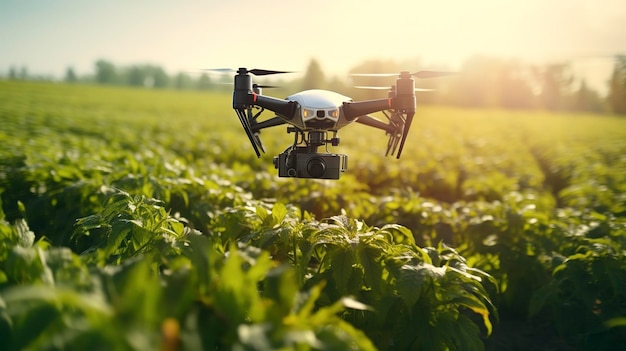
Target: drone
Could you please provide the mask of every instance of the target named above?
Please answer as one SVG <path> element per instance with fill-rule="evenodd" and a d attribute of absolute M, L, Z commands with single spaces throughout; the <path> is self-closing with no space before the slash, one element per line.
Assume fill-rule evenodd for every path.
<path fill-rule="evenodd" d="M 294 133 L 294 142 L 283 152 L 273 158 L 274 167 L 278 170 L 278 177 L 326 179 L 338 179 L 347 169 L 348 159 L 347 155 L 328 152 L 328 144 L 335 146 L 339 145 L 338 130 L 354 122 L 382 130 L 389 136 L 386 154 L 400 158 L 416 109 L 416 91 L 414 78 L 430 78 L 453 74 L 449 72 L 427 71 L 413 72 L 403 71 L 398 74 L 354 74 L 354 76 L 377 76 L 390 77 L 397 76 L 396 84 L 390 87 L 374 87 L 388 89 L 387 97 L 373 100 L 355 101 L 351 98 L 333 91 L 317 89 L 301 91 L 282 99 L 261 94 L 263 88 L 273 87 L 253 83 L 251 75 L 260 76 L 275 74 L 290 73 L 286 71 L 238 68 L 234 77 L 234 87 L 232 105 L 257 156 L 260 157 L 265 150 L 260 138 L 261 129 L 288 124 L 287 133 Z M 267 110 L 272 112 L 275 116 L 262 120 L 258 117 Z M 370 115 L 381 111 L 387 120 L 381 120 Z M 210 69 L 214 71 L 234 71 L 230 69 Z M 321 146 L 325 146 L 325 152 L 318 152 Z"/>

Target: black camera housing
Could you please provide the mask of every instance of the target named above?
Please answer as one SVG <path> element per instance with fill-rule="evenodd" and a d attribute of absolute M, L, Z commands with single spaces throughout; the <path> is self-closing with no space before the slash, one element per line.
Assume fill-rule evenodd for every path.
<path fill-rule="evenodd" d="M 274 166 L 278 169 L 279 177 L 307 178 L 322 179 L 339 179 L 342 173 L 346 171 L 347 167 L 347 155 L 342 154 L 320 153 L 310 153 L 306 147 L 296 147 L 288 150 L 274 157 Z"/>

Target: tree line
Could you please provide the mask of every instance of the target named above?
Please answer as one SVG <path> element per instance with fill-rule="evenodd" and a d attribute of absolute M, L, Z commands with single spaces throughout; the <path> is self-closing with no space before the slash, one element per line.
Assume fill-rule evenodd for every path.
<path fill-rule="evenodd" d="M 64 76 L 62 80 L 67 83 L 79 83 L 139 87 L 161 89 L 198 90 L 222 89 L 225 77 L 219 78 L 211 77 L 207 74 L 194 75 L 183 72 L 180 72 L 174 75 L 170 75 L 160 66 L 152 64 L 139 64 L 124 66 L 118 66 L 107 60 L 101 59 L 94 62 L 94 72 L 88 74 L 80 75 L 75 71 L 73 67 L 67 67 Z M 13 80 L 35 80 L 54 81 L 55 77 L 29 74 L 27 67 L 10 67 L 7 78 Z M 226 81 L 231 81 L 232 77 L 228 76 Z"/>
<path fill-rule="evenodd" d="M 416 86 L 420 88 L 432 89 L 431 92 L 417 93 L 418 103 L 433 104 L 442 104 L 476 108 L 531 109 L 539 109 L 555 111 L 575 111 L 626 115 L 626 56 L 616 56 L 612 75 L 607 82 L 607 93 L 602 94 L 590 87 L 584 78 L 576 77 L 569 63 L 554 63 L 539 65 L 529 65 L 517 60 L 483 56 L 468 58 L 461 66 L 457 74 L 441 78 L 416 80 Z M 356 99 L 381 98 L 381 91 L 358 91 L 346 86 L 335 79 L 325 80 L 322 72 L 317 63 L 312 61 L 306 73 L 302 86 L 307 88 L 308 82 L 315 82 L 316 86 L 331 87 L 335 90 L 342 89 L 350 96 Z M 410 67 L 415 67 L 415 63 L 378 60 L 368 60 L 351 69 L 349 73 L 370 73 L 399 72 Z M 388 86 L 394 84 L 396 77 L 385 78 L 377 77 L 353 77 L 352 86 Z"/>
<path fill-rule="evenodd" d="M 134 65 L 123 67 L 118 67 L 106 60 L 99 60 L 95 62 L 95 72 L 94 81 L 99 84 L 120 85 L 126 85 L 135 87 L 158 88 L 156 89 L 169 88 L 184 90 L 208 90 L 220 87 L 226 77 L 214 81 L 208 74 L 204 73 L 196 77 L 184 72 L 180 72 L 174 75 L 168 75 L 163 68 L 157 65 L 144 64 L 142 65 Z M 226 81 L 230 81 L 233 78 L 229 76 Z"/>
<path fill-rule="evenodd" d="M 458 74 L 441 78 L 416 81 L 418 87 L 433 90 L 418 95 L 418 103 L 454 105 L 464 107 L 518 109 L 540 109 L 558 111 L 577 111 L 626 115 L 626 55 L 616 56 L 612 74 L 607 83 L 607 94 L 603 95 L 591 88 L 584 79 L 574 76 L 569 63 L 556 63 L 540 65 L 529 65 L 517 60 L 483 56 L 477 56 L 467 59 L 462 65 Z M 109 61 L 101 59 L 94 62 L 94 74 L 78 75 L 72 67 L 68 67 L 63 80 L 68 83 L 91 83 L 107 85 L 121 85 L 146 88 L 190 90 L 230 90 L 228 83 L 232 83 L 232 75 L 215 76 L 204 73 L 197 75 L 181 72 L 170 76 L 159 65 L 145 64 L 118 66 Z M 359 100 L 379 98 L 385 94 L 381 91 L 356 89 L 355 86 L 391 86 L 396 78 L 364 77 L 341 78 L 336 76 L 326 76 L 317 59 L 311 59 L 303 76 L 296 79 L 270 82 L 282 86 L 271 95 L 285 96 L 296 91 L 310 89 L 330 89 Z M 352 68 L 349 73 L 370 73 L 399 72 L 416 66 L 415 61 L 367 60 Z M 8 79 L 29 79 L 52 80 L 51 78 L 29 75 L 27 68 L 10 67 Z"/>

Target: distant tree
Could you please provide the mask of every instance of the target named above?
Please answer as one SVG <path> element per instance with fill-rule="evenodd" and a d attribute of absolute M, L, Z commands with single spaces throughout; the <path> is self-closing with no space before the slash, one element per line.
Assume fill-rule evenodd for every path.
<path fill-rule="evenodd" d="M 404 69 L 405 70 L 410 69 L 407 67 L 401 67 L 396 61 L 390 60 L 371 59 L 365 61 L 354 67 L 350 71 L 350 73 L 394 73 Z"/>
<path fill-rule="evenodd" d="M 184 90 L 191 89 L 193 86 L 193 81 L 191 77 L 187 74 L 182 72 L 179 72 L 174 78 L 174 87 L 179 90 Z"/>
<path fill-rule="evenodd" d="M 9 70 L 9 73 L 8 78 L 12 80 L 18 79 L 17 78 L 17 71 L 15 67 L 11 66 Z"/>
<path fill-rule="evenodd" d="M 579 111 L 600 113 L 601 112 L 605 112 L 606 107 L 603 100 L 597 92 L 589 88 L 584 78 L 580 83 L 579 89 L 578 89 L 573 96 L 574 100 L 572 106 L 574 110 Z"/>
<path fill-rule="evenodd" d="M 196 84 L 196 89 L 199 90 L 208 90 L 212 88 L 212 83 L 209 77 L 206 73 L 203 73 L 199 78 Z"/>
<path fill-rule="evenodd" d="M 626 114 L 626 56 L 621 55 L 616 57 L 613 72 L 609 81 L 609 90 L 607 98 L 609 106 L 614 113 L 623 115 Z"/>
<path fill-rule="evenodd" d="M 470 107 L 493 107 L 497 106 L 495 97 L 498 93 L 499 86 L 497 84 L 498 67 L 500 64 L 499 59 L 485 56 L 475 56 L 468 59 L 462 64 L 461 71 L 463 74 L 455 77 L 450 81 L 447 96 L 447 101 L 455 105 Z"/>
<path fill-rule="evenodd" d="M 140 87 L 144 86 L 144 82 L 146 78 L 146 74 L 145 69 L 139 66 L 131 66 L 125 70 L 125 79 L 127 84 L 131 86 Z"/>
<path fill-rule="evenodd" d="M 68 67 L 65 74 L 64 81 L 68 83 L 73 83 L 77 82 L 78 79 L 77 76 L 72 67 Z"/>
<path fill-rule="evenodd" d="M 144 65 L 133 65 L 125 68 L 122 72 L 122 80 L 125 84 L 136 87 L 159 88 L 167 87 L 169 80 L 169 78 L 163 69 L 159 66 L 143 64 Z"/>
<path fill-rule="evenodd" d="M 341 94 L 350 95 L 351 91 L 350 87 L 346 84 L 345 80 L 340 78 L 336 76 L 332 76 L 328 81 L 328 86 L 333 88 L 332 89 L 332 90 Z"/>
<path fill-rule="evenodd" d="M 315 89 L 320 89 L 325 87 L 325 79 L 324 74 L 319 63 L 316 59 L 311 59 L 304 77 L 302 83 L 302 90 Z"/>
<path fill-rule="evenodd" d="M 549 64 L 541 67 L 535 67 L 535 73 L 539 92 L 538 96 L 540 106 L 546 109 L 552 110 L 567 109 L 567 101 L 570 100 L 571 90 L 571 86 L 574 80 L 573 75 L 571 74 L 569 65 L 565 64 Z"/>
<path fill-rule="evenodd" d="M 149 78 L 150 76 L 153 81 L 153 86 L 156 88 L 166 88 L 168 85 L 169 81 L 169 77 L 163 68 L 158 66 L 153 66 L 151 65 L 147 67 L 149 74 Z"/>
<path fill-rule="evenodd" d="M 19 77 L 19 79 L 23 80 L 27 80 L 29 78 L 28 71 L 27 67 L 26 66 L 22 66 L 20 70 Z"/>
<path fill-rule="evenodd" d="M 498 107 L 517 109 L 525 109 L 534 107 L 534 97 L 529 80 L 531 75 L 528 68 L 519 62 L 514 60 L 502 60 L 496 70 L 496 78 L 494 82 L 495 86 L 493 91 L 495 103 Z"/>
<path fill-rule="evenodd" d="M 95 63 L 96 73 L 96 82 L 100 84 L 112 84 L 116 83 L 117 79 L 116 69 L 114 65 L 110 62 L 101 59 Z"/>
<path fill-rule="evenodd" d="M 464 62 L 461 69 L 462 74 L 457 75 L 444 79 L 449 89 L 443 89 L 448 91 L 446 100 L 457 105 L 475 107 L 495 107 L 517 109 L 524 109 L 533 107 L 535 98 L 531 86 L 532 74 L 529 67 L 516 60 L 487 56 L 474 56 Z"/>

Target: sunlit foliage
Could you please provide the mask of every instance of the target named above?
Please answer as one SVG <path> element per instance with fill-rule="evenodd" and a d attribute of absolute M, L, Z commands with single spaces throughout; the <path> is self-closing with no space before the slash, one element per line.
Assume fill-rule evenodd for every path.
<path fill-rule="evenodd" d="M 589 115 L 530 113 L 429 107 L 420 109 L 401 161 L 383 157 L 385 135 L 356 124 L 341 131 L 340 151 L 350 156 L 348 172 L 338 181 L 279 179 L 270 159 L 292 141 L 281 128 L 261 133 L 268 153 L 257 160 L 229 107 L 230 95 L 0 81 L 0 199 L 0 339 L 8 349 L 149 349 L 183 350 L 352 349 L 443 350 L 614 349 L 623 344 L 626 309 L 626 157 L 626 125 L 619 119 Z"/>

